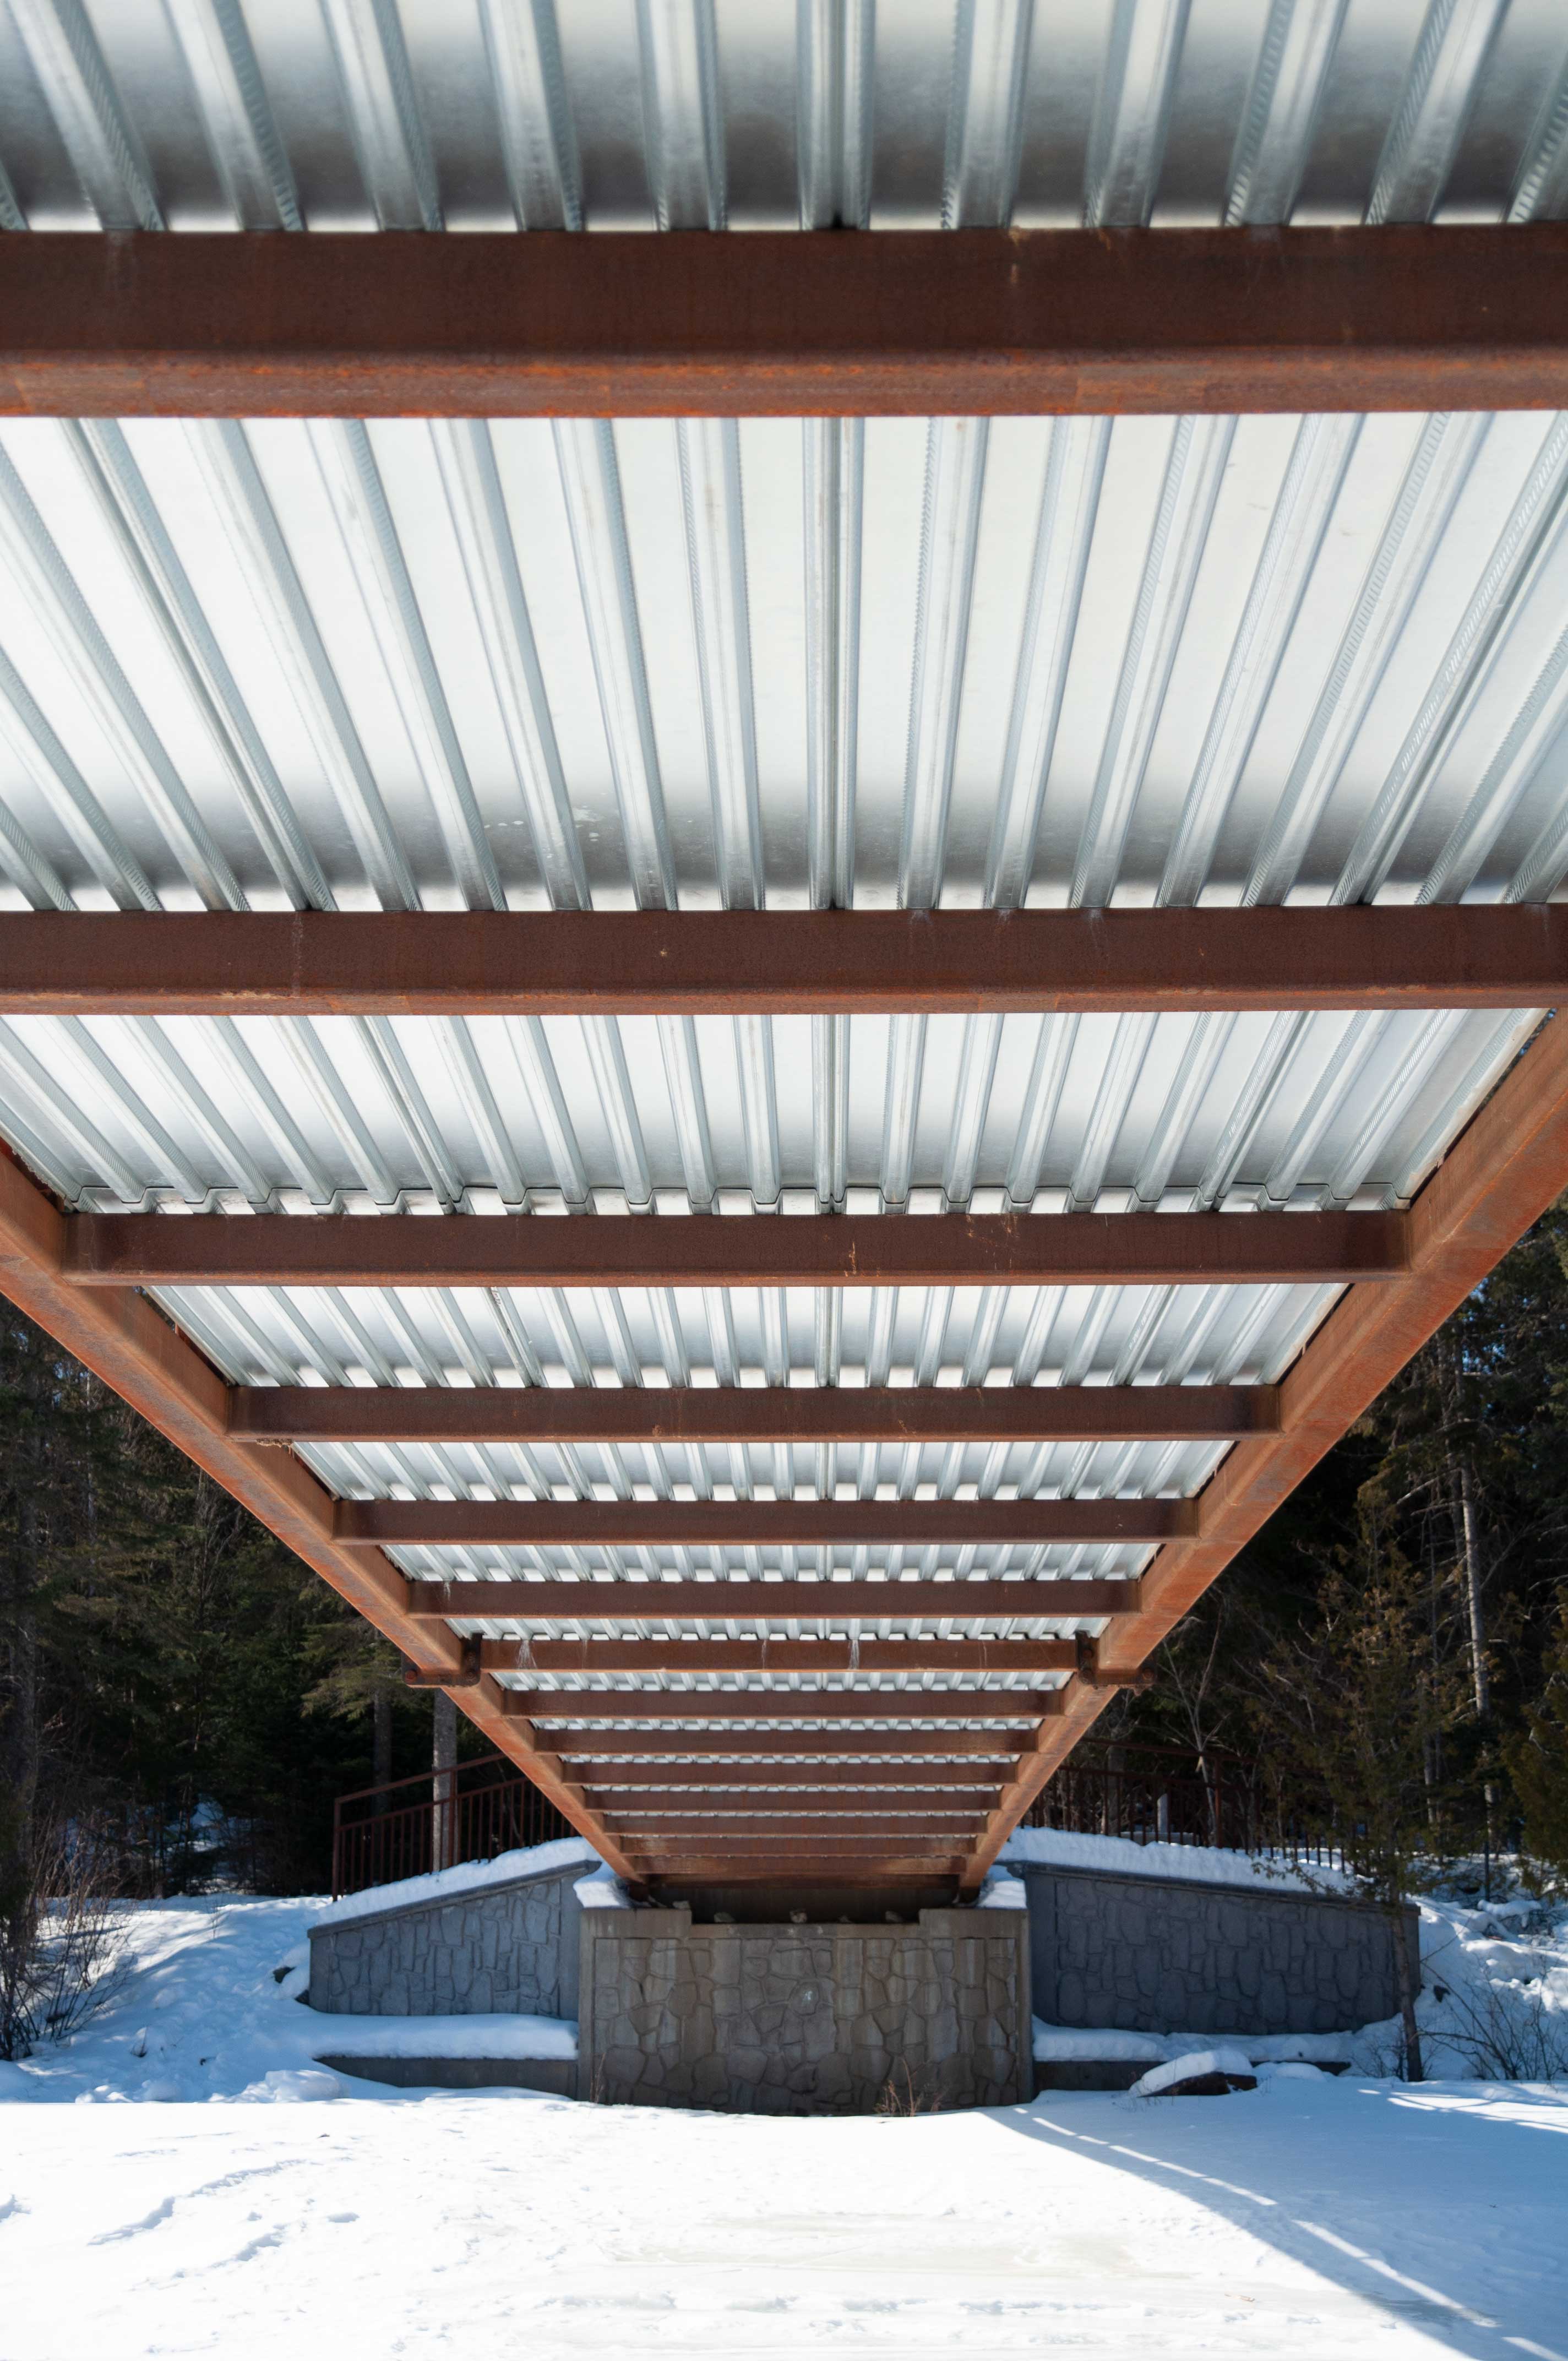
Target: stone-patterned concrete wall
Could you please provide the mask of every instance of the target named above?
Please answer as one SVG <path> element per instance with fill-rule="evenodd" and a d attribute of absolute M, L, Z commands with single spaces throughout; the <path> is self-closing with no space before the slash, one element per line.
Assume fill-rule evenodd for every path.
<path fill-rule="evenodd" d="M 956 2107 L 1012 2103 L 1033 2094 L 1025 1914 L 927 1908 L 909 1926 L 773 1925 L 693 1926 L 685 1908 L 626 1914 L 589 1913 L 583 1918 L 578 2095 L 609 2103 L 679 2105 L 781 2114 L 874 2113 L 883 2103 Z"/>
<path fill-rule="evenodd" d="M 440 1900 L 422 1902 L 311 1930 L 311 2006 L 328 2013 L 396 2016 L 521 2013 L 570 2018 L 576 2015 L 581 1911 L 574 1889 L 585 1868 L 581 1862 Z"/>
<path fill-rule="evenodd" d="M 1064 2026 L 1250 2034 L 1345 2031 L 1395 2014 L 1398 1999 L 1393 1931 L 1380 1912 L 1338 1897 L 1020 1864 L 1028 1894 L 1033 2005 L 1038 2017 Z M 1418 1917 L 1407 1913 L 1407 1936 L 1419 1979 Z"/>

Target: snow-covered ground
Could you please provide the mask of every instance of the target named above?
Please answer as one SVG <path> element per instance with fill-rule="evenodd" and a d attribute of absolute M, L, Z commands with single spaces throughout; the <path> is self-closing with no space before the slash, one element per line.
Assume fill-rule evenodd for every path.
<path fill-rule="evenodd" d="M 243 1899 L 155 1905 L 131 1914 L 126 1977 L 111 2005 L 75 2039 L 1 2073 L 0 2361 L 130 2361 L 168 2355 L 496 2356 L 954 2352 L 970 2361 L 1052 2347 L 1091 2355 L 1468 2356 L 1568 2361 L 1568 2088 L 1453 2081 L 1414 2088 L 1355 2070 L 1335 2081 L 1299 2065 L 1259 2068 L 1255 2092 L 1179 2100 L 1052 2093 L 1028 2106 L 938 2117 L 795 2122 L 611 2109 L 515 2092 L 405 2092 L 334 2077 L 313 2061 L 358 2025 L 298 2006 L 305 1929 L 323 1905 Z M 1423 1942 L 1455 1990 L 1524 1990 L 1527 1968 L 1555 1998 L 1568 1965 L 1562 1924 L 1441 1905 L 1424 1913 Z"/>
<path fill-rule="evenodd" d="M 1300 2079 L 1302 2069 L 1229 2098 L 1150 2101 L 1061 2095 L 1013 2110 L 914 2119 L 782 2122 L 601 2108 L 517 2093 L 340 2098 L 333 2105 L 15 2108 L 6 2118 L 0 2177 L 0 2350 L 9 2361 L 134 2361 L 155 2355 L 490 2356 L 884 2354 L 1247 2355 L 1382 2361 L 1454 2352 L 1500 2360 L 1568 2354 L 1568 2092 Z"/>

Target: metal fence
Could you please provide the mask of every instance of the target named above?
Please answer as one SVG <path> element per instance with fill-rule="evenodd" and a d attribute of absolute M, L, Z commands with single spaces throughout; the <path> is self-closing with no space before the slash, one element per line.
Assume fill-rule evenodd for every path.
<path fill-rule="evenodd" d="M 1254 1763 L 1216 1752 L 1199 1757 L 1179 1749 L 1112 1744 L 1081 1748 L 1057 1773 L 1025 1815 L 1025 1826 L 1131 1839 L 1233 1850 L 1324 1867 L 1340 1867 L 1343 1859 L 1327 1813 L 1304 1813 L 1270 1790 Z M 430 1771 L 343 1795 L 334 1803 L 333 1843 L 334 1897 L 575 1833 L 564 1817 L 505 1756 L 494 1752 L 440 1773 Z"/>
<path fill-rule="evenodd" d="M 1269 1788 L 1252 1762 L 1215 1751 L 1200 1757 L 1181 1749 L 1112 1744 L 1080 1748 L 1055 1774 L 1025 1815 L 1025 1826 L 1127 1839 L 1140 1844 L 1157 1842 L 1246 1851 L 1322 1867 L 1342 1866 L 1343 1857 L 1327 1812 L 1305 1812 Z"/>
<path fill-rule="evenodd" d="M 466 1861 L 489 1860 L 506 1851 L 575 1833 L 555 1807 L 502 1754 L 493 1753 L 459 1763 L 455 1770 L 431 1771 L 339 1796 L 334 1807 L 333 1898 Z"/>

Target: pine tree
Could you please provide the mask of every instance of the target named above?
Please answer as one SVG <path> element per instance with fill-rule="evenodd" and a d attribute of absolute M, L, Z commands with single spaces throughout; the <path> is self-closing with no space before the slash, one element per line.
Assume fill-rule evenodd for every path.
<path fill-rule="evenodd" d="M 1504 1756 L 1524 1811 L 1525 1841 L 1531 1856 L 1562 1879 L 1568 1882 L 1568 1598 L 1566 1595 L 1558 1620 L 1555 1643 L 1544 1660 L 1545 1686 L 1528 1713 L 1525 1731 L 1505 1743 Z"/>
<path fill-rule="evenodd" d="M 1423 1579 L 1381 1526 L 1375 1500 L 1364 1503 L 1357 1540 L 1325 1571 L 1314 1624 L 1278 1644 L 1260 1667 L 1262 1708 L 1276 1741 L 1283 1740 L 1300 1772 L 1326 1797 L 1345 1858 L 1369 1897 L 1389 1916 L 1409 2080 L 1423 2078 L 1415 2009 L 1418 1982 L 1405 1938 L 1404 1906 L 1429 1841 L 1430 1767 L 1433 1745 L 1464 1711 L 1466 1698 L 1464 1664 L 1433 1659 L 1427 1646 Z"/>

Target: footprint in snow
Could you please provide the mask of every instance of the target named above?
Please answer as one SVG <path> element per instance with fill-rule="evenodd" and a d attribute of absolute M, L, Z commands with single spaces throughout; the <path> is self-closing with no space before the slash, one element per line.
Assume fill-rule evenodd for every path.
<path fill-rule="evenodd" d="M 118 2242 L 156 2228 L 172 2216 L 176 2201 L 171 2195 L 165 2198 L 145 2216 L 138 2220 L 115 2229 L 96 2235 L 88 2243 L 93 2246 Z"/>

